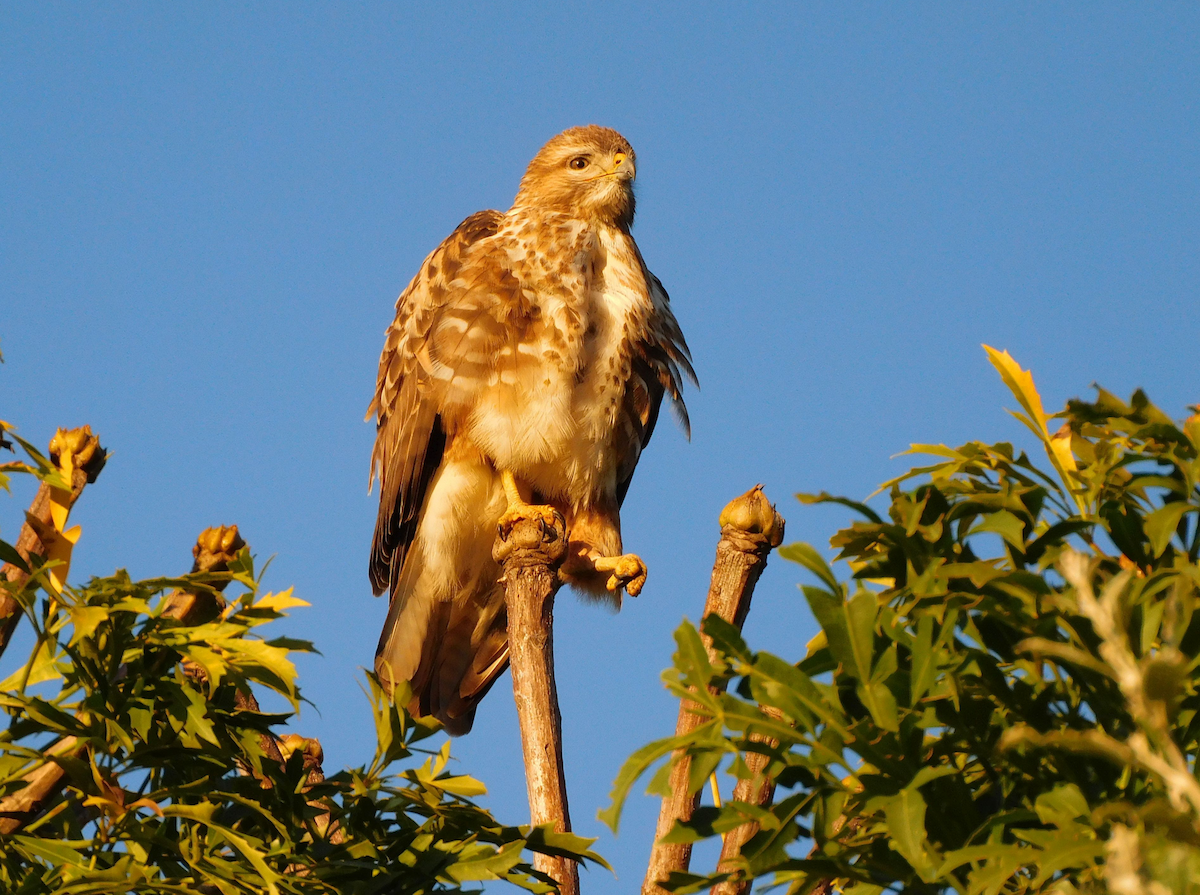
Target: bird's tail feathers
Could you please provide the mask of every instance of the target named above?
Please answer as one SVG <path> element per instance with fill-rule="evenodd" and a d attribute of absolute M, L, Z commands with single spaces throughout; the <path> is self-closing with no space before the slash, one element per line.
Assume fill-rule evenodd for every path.
<path fill-rule="evenodd" d="M 471 730 L 477 705 L 508 665 L 506 614 L 496 611 L 494 600 L 474 595 L 461 595 L 452 600 L 439 600 L 412 593 L 404 600 L 396 593 L 376 651 L 375 669 L 386 687 L 405 680 L 411 684 L 412 699 L 407 709 L 415 716 L 434 716 L 452 736 L 463 735 Z"/>

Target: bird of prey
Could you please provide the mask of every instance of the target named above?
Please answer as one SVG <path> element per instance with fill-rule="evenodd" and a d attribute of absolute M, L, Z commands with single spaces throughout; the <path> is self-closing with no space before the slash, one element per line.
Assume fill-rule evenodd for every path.
<path fill-rule="evenodd" d="M 661 282 L 648 270 L 630 231 L 634 216 L 635 155 L 628 141 L 613 129 L 593 125 L 569 129 L 550 140 L 530 162 L 509 211 L 484 210 L 468 217 L 430 254 L 399 298 L 380 361 L 376 390 L 366 418 L 378 417 L 370 474 L 380 480 L 380 503 L 370 559 L 370 577 L 375 593 L 389 592 L 390 608 L 376 653 L 376 671 L 385 685 L 411 683 L 413 715 L 434 716 L 454 735 L 470 731 L 478 702 L 509 664 L 504 589 L 492 551 L 498 527 L 511 526 L 522 513 L 561 514 L 567 524 L 568 550 L 560 575 L 578 590 L 619 607 L 621 589 L 636 597 L 645 582 L 646 568 L 639 556 L 623 553 L 619 512 L 641 453 L 652 435 L 664 395 L 669 397 L 684 430 L 689 427 L 681 392 L 683 376 L 696 383 L 689 352 Z"/>

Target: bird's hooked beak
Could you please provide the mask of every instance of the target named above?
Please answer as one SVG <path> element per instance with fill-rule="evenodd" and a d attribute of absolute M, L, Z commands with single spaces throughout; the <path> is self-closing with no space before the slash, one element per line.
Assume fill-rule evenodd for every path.
<path fill-rule="evenodd" d="M 633 162 L 631 158 L 625 153 L 619 151 L 614 154 L 612 162 L 612 167 L 610 171 L 606 172 L 607 175 L 616 176 L 621 179 L 632 181 L 636 175 Z"/>

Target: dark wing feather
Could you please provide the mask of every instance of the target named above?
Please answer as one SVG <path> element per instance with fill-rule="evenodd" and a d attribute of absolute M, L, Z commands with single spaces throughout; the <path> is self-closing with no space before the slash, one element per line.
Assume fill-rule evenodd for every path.
<path fill-rule="evenodd" d="M 672 398 L 672 408 L 686 434 L 690 439 L 690 422 L 682 395 L 682 387 L 684 377 L 698 388 L 699 384 L 692 362 L 690 352 L 678 323 L 670 307 L 669 296 L 658 277 L 647 271 L 651 287 L 651 298 L 657 312 L 655 317 L 650 322 L 649 333 L 643 350 L 665 391 Z"/>
<path fill-rule="evenodd" d="M 625 419 L 629 430 L 625 434 L 625 446 L 618 468 L 616 493 L 619 507 L 623 503 L 640 456 L 652 437 L 664 397 L 670 395 L 673 409 L 686 434 L 690 437 L 690 423 L 682 395 L 683 377 L 698 385 L 689 350 L 680 328 L 670 308 L 668 295 L 660 280 L 645 269 L 655 315 L 648 321 L 644 337 L 634 342 L 630 375 L 625 394 Z"/>
<path fill-rule="evenodd" d="M 616 494 L 618 507 L 622 506 L 631 483 L 634 471 L 641 454 L 653 435 L 665 390 L 652 366 L 641 356 L 636 356 L 632 366 L 630 380 L 625 391 L 625 421 L 631 430 L 626 435 L 626 446 L 622 454 L 618 468 Z"/>
<path fill-rule="evenodd" d="M 396 303 L 396 318 L 389 328 L 379 366 L 376 392 L 366 416 L 378 418 L 377 433 L 371 464 L 371 478 L 380 478 L 381 496 L 369 567 L 370 579 L 376 595 L 394 586 L 414 536 L 427 489 L 443 458 L 448 435 L 432 396 L 421 385 L 419 354 L 450 293 L 449 287 L 462 265 L 464 255 L 473 244 L 496 233 L 503 214 L 489 209 L 468 217 L 427 259 Z"/>

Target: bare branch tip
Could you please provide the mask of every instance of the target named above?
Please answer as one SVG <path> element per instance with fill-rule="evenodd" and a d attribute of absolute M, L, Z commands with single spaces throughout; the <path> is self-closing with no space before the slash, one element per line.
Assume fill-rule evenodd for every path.
<path fill-rule="evenodd" d="M 226 571 L 229 564 L 246 545 L 240 534 L 236 525 L 210 527 L 201 532 L 193 549 L 194 564 L 193 572 Z"/>
<path fill-rule="evenodd" d="M 90 424 L 72 429 L 57 429 L 49 444 L 49 457 L 61 469 L 69 474 L 77 468 L 86 472 L 88 484 L 94 482 L 106 463 L 107 453 L 100 445 L 98 437 L 91 432 Z"/>
<path fill-rule="evenodd" d="M 720 514 L 719 523 L 723 529 L 730 528 L 741 534 L 761 536 L 772 548 L 778 546 L 782 541 L 784 535 L 785 521 L 767 498 L 761 484 L 757 484 L 744 494 L 727 504 Z"/>

